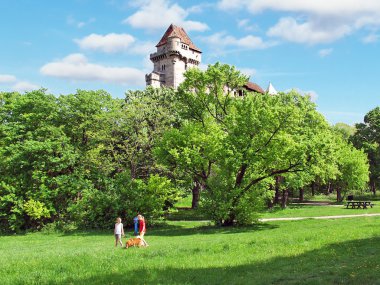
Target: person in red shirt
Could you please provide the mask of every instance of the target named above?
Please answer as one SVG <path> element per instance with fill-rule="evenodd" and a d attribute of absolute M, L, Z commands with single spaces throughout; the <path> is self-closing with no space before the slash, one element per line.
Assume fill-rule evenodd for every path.
<path fill-rule="evenodd" d="M 145 241 L 144 237 L 146 230 L 146 226 L 144 217 L 141 215 L 136 216 L 138 217 L 139 223 L 139 236 L 144 243 L 145 246 L 148 246 L 147 242 Z"/>

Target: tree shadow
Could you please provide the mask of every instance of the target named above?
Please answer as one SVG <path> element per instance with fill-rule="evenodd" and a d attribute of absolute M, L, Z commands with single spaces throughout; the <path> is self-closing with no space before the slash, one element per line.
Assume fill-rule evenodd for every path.
<path fill-rule="evenodd" d="M 154 269 L 146 267 L 143 261 L 138 269 L 112 274 L 106 272 L 80 279 L 67 279 L 57 284 L 169 284 L 241 284 L 379 284 L 380 252 L 380 237 L 365 239 L 333 244 L 295 256 L 281 257 L 274 258 L 266 261 L 221 267 L 207 267 L 204 262 L 197 268 L 183 268 L 180 264 L 176 267 Z"/>
<path fill-rule="evenodd" d="M 184 236 L 198 234 L 232 234 L 248 232 L 267 230 L 278 228 L 278 225 L 266 223 L 258 223 L 253 225 L 247 226 L 237 226 L 225 227 L 210 225 L 202 225 L 195 227 L 188 228 L 183 226 L 171 225 L 167 225 L 167 227 L 160 229 L 153 230 L 148 233 L 151 236 L 163 236 L 167 237 L 180 236 Z"/>

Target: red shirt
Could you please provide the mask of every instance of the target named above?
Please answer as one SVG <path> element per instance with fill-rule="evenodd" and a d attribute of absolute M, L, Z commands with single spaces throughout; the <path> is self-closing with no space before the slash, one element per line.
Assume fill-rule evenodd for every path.
<path fill-rule="evenodd" d="M 139 220 L 139 232 L 144 232 L 144 234 L 146 230 L 145 225 L 145 220 L 141 219 L 143 220 Z"/>

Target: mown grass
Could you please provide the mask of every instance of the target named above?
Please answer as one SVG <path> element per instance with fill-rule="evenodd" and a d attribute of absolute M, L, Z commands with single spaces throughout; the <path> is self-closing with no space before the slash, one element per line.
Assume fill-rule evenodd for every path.
<path fill-rule="evenodd" d="M 0 236 L 0 284 L 379 284 L 380 276 L 380 217 L 359 218 L 334 220 L 311 220 L 272 222 L 249 227 L 220 228 L 211 226 L 206 222 L 170 222 L 163 227 L 148 228 L 146 239 L 151 245 L 147 248 L 134 248 L 128 249 L 114 248 L 112 232 L 80 232 L 68 234 L 48 234 L 37 233 L 18 236 Z"/>
<path fill-rule="evenodd" d="M 372 192 L 364 192 L 360 194 L 354 194 L 354 200 L 361 201 L 380 201 L 380 195 L 379 190 L 374 196 Z M 308 195 L 305 196 L 305 200 L 316 201 L 326 201 L 334 203 L 336 203 L 336 195 L 337 194 L 333 193 L 328 195 L 320 194 L 314 196 Z M 347 199 L 347 194 L 346 197 Z"/>
<path fill-rule="evenodd" d="M 360 209 L 355 209 L 347 208 L 343 205 L 314 205 L 292 204 L 287 207 L 288 208 L 283 209 L 280 207 L 275 207 L 272 209 L 265 209 L 259 214 L 259 218 L 280 218 L 303 217 L 331 216 L 350 215 L 367 214 L 380 213 L 380 201 L 375 204 L 374 208 Z M 204 220 L 208 220 L 208 217 L 206 216 L 200 211 L 196 209 L 183 208 L 177 210 L 177 212 L 172 213 L 168 216 L 168 220 L 174 221 L 187 220 L 196 220 L 200 221 Z"/>
<path fill-rule="evenodd" d="M 330 216 L 351 215 L 365 214 L 380 213 L 380 203 L 377 203 L 373 208 L 361 209 L 355 209 L 347 208 L 343 205 L 331 205 L 323 206 L 305 205 L 301 205 L 293 204 L 284 209 L 278 207 L 268 210 L 264 210 L 260 215 L 261 218 L 270 218 L 305 217 Z"/>
<path fill-rule="evenodd" d="M 374 207 L 366 209 L 356 209 L 346 208 L 345 202 L 337 204 L 338 203 L 331 203 L 326 195 L 322 195 L 314 196 L 314 198 L 309 200 L 309 202 L 330 202 L 330 205 L 317 205 L 297 203 L 292 203 L 284 209 L 278 206 L 271 209 L 263 209 L 259 214 L 259 218 L 280 218 L 303 217 L 331 216 L 346 215 L 369 214 L 380 213 L 380 195 L 374 196 L 370 193 L 366 196 L 357 196 L 359 200 L 368 200 L 374 202 Z M 196 220 L 200 221 L 210 219 L 199 210 L 190 208 L 191 202 L 191 196 L 187 196 L 176 205 L 178 207 L 177 211 L 170 214 L 167 218 L 172 221 L 189 220 Z"/>

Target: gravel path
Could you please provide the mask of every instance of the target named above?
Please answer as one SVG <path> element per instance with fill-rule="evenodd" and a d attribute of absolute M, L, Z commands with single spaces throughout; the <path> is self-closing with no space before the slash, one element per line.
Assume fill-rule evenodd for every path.
<path fill-rule="evenodd" d="M 363 217 L 380 216 L 380 213 L 375 213 L 373 214 L 367 214 L 347 215 L 343 215 L 331 216 L 327 216 L 307 217 L 300 217 L 280 218 L 266 218 L 260 219 L 258 220 L 262 222 L 273 221 L 289 221 L 296 220 L 315 219 L 331 219 L 348 218 L 359 217 Z"/>

